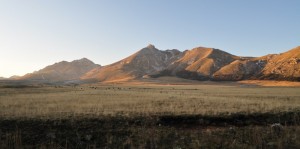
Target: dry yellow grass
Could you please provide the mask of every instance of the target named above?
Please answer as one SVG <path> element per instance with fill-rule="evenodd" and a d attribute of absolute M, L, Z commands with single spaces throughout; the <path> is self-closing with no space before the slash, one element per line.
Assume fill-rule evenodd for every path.
<path fill-rule="evenodd" d="M 213 85 L 120 85 L 87 85 L 85 86 L 56 88 L 54 87 L 30 88 L 14 89 L 16 88 L 0 88 L 0 117 L 13 118 L 21 117 L 36 118 L 61 118 L 77 116 L 94 116 L 121 115 L 125 116 L 146 115 L 153 115 L 170 114 L 174 115 L 187 114 L 193 114 L 212 115 L 238 113 L 261 113 L 273 111 L 288 111 L 300 108 L 300 95 L 299 88 L 289 87 L 247 87 L 235 86 Z"/>
<path fill-rule="evenodd" d="M 245 80 L 243 81 L 239 81 L 239 83 L 244 84 L 248 84 L 262 86 L 278 86 L 276 87 L 280 86 L 293 87 L 291 86 L 298 87 L 300 86 L 300 82 L 283 81 L 267 80 Z"/>

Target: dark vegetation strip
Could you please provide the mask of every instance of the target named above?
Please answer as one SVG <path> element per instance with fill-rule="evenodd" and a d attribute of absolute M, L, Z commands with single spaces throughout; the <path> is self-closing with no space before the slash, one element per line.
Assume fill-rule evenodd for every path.
<path fill-rule="evenodd" d="M 280 123 L 284 125 L 299 125 L 300 123 L 300 111 L 295 111 L 291 112 L 271 113 L 264 113 L 242 114 L 238 114 L 240 113 L 229 115 L 208 116 L 194 115 L 187 115 L 171 116 L 173 115 L 160 116 L 159 119 L 158 123 L 165 126 L 169 126 L 180 127 L 184 126 L 188 127 L 201 126 L 214 126 L 221 127 L 230 125 L 239 127 L 246 126 L 254 125 L 259 126 L 264 126 L 269 125 L 275 123 Z"/>
<path fill-rule="evenodd" d="M 0 118 L 0 148 L 150 148 L 175 148 L 179 146 L 186 148 L 277 148 L 284 146 L 283 148 L 296 148 L 300 145 L 297 140 L 293 140 L 292 136 L 299 133 L 298 127 L 300 123 L 300 111 L 293 112 L 271 113 L 258 114 L 239 114 L 212 116 L 190 115 L 183 115 L 173 116 L 175 115 L 130 117 L 118 116 L 105 116 L 97 118 L 77 117 L 73 117 L 66 119 L 8 119 Z M 269 129 L 272 123 L 280 123 L 279 129 Z M 210 132 L 206 132 L 206 129 L 217 128 Z M 217 127 L 224 127 L 223 132 Z M 291 126 L 283 128 L 281 126 Z M 280 142 L 281 144 L 275 143 L 273 142 Z M 198 142 L 198 144 L 193 143 Z"/>
<path fill-rule="evenodd" d="M 300 125 L 300 110 L 295 111 L 274 113 L 258 113 L 246 114 L 240 113 L 228 115 L 207 116 L 199 115 L 163 115 L 141 116 L 134 116 L 130 117 L 122 116 L 102 116 L 97 118 L 92 116 L 85 117 L 83 116 L 73 117 L 61 119 L 45 119 L 23 118 L 16 119 L 12 118 L 7 119 L 3 118 L 0 118 L 0 127 L 14 127 L 17 125 L 24 126 L 29 125 L 27 126 L 33 125 L 33 126 L 41 124 L 42 125 L 46 124 L 55 125 L 68 125 L 68 123 L 75 123 L 80 124 L 82 123 L 90 125 L 92 127 L 95 123 L 97 126 L 102 125 L 106 127 L 120 127 L 143 126 L 157 126 L 180 127 L 199 127 L 214 126 L 218 127 L 235 126 L 239 127 L 248 126 L 265 126 L 270 125 L 274 123 L 279 123 L 283 125 Z"/>

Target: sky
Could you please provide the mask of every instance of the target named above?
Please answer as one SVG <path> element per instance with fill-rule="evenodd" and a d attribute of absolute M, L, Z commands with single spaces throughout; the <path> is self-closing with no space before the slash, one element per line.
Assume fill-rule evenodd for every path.
<path fill-rule="evenodd" d="M 160 50 L 172 49 L 185 50 L 200 46 L 217 48 L 238 56 L 261 56 L 272 53 L 281 53 L 300 45 L 300 0 L 198 0 L 25 0 L 0 0 L 0 76 L 9 77 L 13 75 L 23 75 L 41 69 L 46 66 L 63 60 L 70 61 L 85 57 L 98 64 L 105 65 L 115 62 L 128 56 L 145 47 L 149 44 L 153 44 Z"/>

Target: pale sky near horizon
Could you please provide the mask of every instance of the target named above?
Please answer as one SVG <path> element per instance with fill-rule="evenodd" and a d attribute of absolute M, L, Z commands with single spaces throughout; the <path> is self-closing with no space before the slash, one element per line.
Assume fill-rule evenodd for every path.
<path fill-rule="evenodd" d="M 115 62 L 132 54 L 150 43 L 155 45 L 159 50 L 174 49 L 185 50 L 200 46 L 217 48 L 238 56 L 260 56 L 272 53 L 281 53 L 300 45 L 300 0 L 192 0 L 87 0 L 0 0 L 0 76 L 9 77 L 13 75 L 21 75 L 41 69 L 46 66 L 64 60 L 71 61 L 85 57 L 98 64 L 105 65 Z"/>

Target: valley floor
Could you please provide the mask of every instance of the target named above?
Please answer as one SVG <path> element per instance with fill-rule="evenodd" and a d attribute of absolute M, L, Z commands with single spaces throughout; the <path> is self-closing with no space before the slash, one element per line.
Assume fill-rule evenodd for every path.
<path fill-rule="evenodd" d="M 91 84 L 76 86 L 48 86 L 42 85 L 26 86 L 4 85 L 0 87 L 0 148 L 300 148 L 300 92 L 298 87 L 267 87 L 230 82 L 217 83 L 208 81 L 188 84 L 184 82 L 175 84 L 168 80 L 169 83 L 145 82 L 137 81 L 129 83 L 113 83 Z"/>

